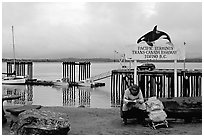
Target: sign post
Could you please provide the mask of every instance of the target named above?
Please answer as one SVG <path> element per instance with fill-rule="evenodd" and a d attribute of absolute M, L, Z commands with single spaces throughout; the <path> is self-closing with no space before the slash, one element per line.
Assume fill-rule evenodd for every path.
<path fill-rule="evenodd" d="M 134 84 L 138 84 L 137 75 L 137 60 L 134 60 Z"/>
<path fill-rule="evenodd" d="M 137 60 L 174 60 L 174 95 L 177 95 L 177 62 L 178 58 L 177 53 L 178 55 L 178 48 L 177 50 L 171 41 L 170 36 L 166 33 L 162 31 L 157 30 L 157 24 L 153 29 L 153 30 L 147 33 L 138 39 L 136 43 L 137 47 L 133 50 L 132 51 L 129 58 L 135 59 L 134 60 L 135 67 L 134 74 L 134 83 L 136 84 L 138 83 L 137 76 Z M 165 41 L 161 40 L 158 39 L 162 38 L 160 39 L 166 39 Z M 162 42 L 166 42 L 167 39 L 168 41 L 169 42 L 165 43 Z M 143 45 L 142 43 L 143 41 Z M 145 45 L 144 43 L 145 41 Z"/>
<path fill-rule="evenodd" d="M 177 97 L 177 59 L 175 59 L 174 62 L 174 96 Z"/>
<path fill-rule="evenodd" d="M 177 57 L 178 52 L 174 45 L 164 44 L 155 44 L 154 46 L 150 46 L 145 44 L 137 44 L 136 48 L 132 49 L 131 53 L 129 53 L 129 57 L 127 53 L 127 57 L 129 58 L 132 58 L 134 61 L 134 84 L 138 84 L 137 73 L 137 61 L 141 60 L 145 60 L 149 61 L 154 60 L 170 60 L 174 61 L 174 95 L 177 96 L 177 63 L 178 55 Z"/>

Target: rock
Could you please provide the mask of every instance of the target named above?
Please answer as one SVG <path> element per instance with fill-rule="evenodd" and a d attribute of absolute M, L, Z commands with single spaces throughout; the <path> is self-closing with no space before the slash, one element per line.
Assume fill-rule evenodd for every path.
<path fill-rule="evenodd" d="M 83 105 L 81 105 L 77 107 L 81 108 L 85 108 L 85 106 Z"/>
<path fill-rule="evenodd" d="M 202 98 L 201 96 L 199 97 L 176 97 L 168 99 L 169 98 L 159 98 L 162 102 L 164 106 L 164 110 L 166 111 L 167 115 L 167 117 L 176 118 L 182 118 L 186 121 L 191 121 L 192 119 L 193 118 L 202 119 Z"/>
<path fill-rule="evenodd" d="M 17 135 L 58 135 L 62 134 L 65 135 L 69 132 L 70 128 L 70 124 L 69 122 L 68 115 L 65 113 L 54 112 L 46 110 L 41 109 L 39 110 L 33 109 L 22 112 L 18 117 L 18 120 L 14 122 L 12 126 L 11 127 L 11 133 Z"/>
<path fill-rule="evenodd" d="M 23 105 L 25 106 L 10 108 L 6 109 L 7 112 L 9 112 L 14 115 L 17 116 L 21 113 L 27 110 L 32 109 L 40 109 L 41 107 L 41 105 Z"/>

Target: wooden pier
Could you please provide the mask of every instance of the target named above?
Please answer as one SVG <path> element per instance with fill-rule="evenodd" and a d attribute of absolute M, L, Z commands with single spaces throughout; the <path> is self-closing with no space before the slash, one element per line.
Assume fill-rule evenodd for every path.
<path fill-rule="evenodd" d="M 90 78 L 91 72 L 91 68 L 90 70 L 91 63 L 89 62 L 64 62 L 62 63 L 63 67 L 62 74 L 63 72 L 63 78 L 65 78 L 69 80 L 69 82 L 74 83 L 76 82 L 76 77 L 77 73 L 76 70 L 76 66 L 79 66 L 78 70 L 78 74 L 79 78 L 78 81 L 84 80 L 88 78 Z"/>
<path fill-rule="evenodd" d="M 15 67 L 16 75 L 19 76 L 28 76 L 28 79 L 32 79 L 33 77 L 33 62 L 15 62 Z M 14 70 L 13 69 L 14 62 L 7 62 L 7 76 L 11 75 L 12 74 Z"/>
<path fill-rule="evenodd" d="M 103 76 L 99 75 L 101 77 L 91 77 L 91 63 L 89 62 L 63 62 L 62 65 L 63 65 L 62 70 L 63 79 L 66 79 L 70 86 L 79 86 L 82 81 L 85 81 L 86 83 L 86 80 L 94 82 L 96 81 L 107 77 L 107 73 L 104 77 L 104 74 Z M 91 82 L 87 84 L 91 86 L 89 87 L 96 87 L 105 86 L 105 83 L 96 83 L 92 84 Z M 78 72 L 77 74 L 77 70 L 76 68 L 78 65 Z M 78 75 L 78 82 L 76 79 Z"/>
<path fill-rule="evenodd" d="M 172 69 L 155 69 L 157 70 L 149 71 L 138 71 L 137 74 L 138 84 L 140 87 L 143 94 L 144 98 L 147 98 L 152 96 L 156 96 L 159 98 L 164 98 L 183 97 L 195 97 L 202 96 L 202 71 L 200 70 L 190 70 L 186 71 L 180 70 L 177 71 L 177 93 L 174 92 L 174 70 Z M 116 106 L 120 105 L 121 97 L 124 92 L 129 86 L 134 84 L 134 70 L 132 69 L 121 69 L 117 70 L 112 70 L 111 79 L 111 104 Z"/>

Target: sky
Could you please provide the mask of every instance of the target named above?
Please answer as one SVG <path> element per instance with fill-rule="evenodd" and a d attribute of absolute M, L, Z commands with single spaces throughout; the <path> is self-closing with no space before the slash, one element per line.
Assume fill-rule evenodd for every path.
<path fill-rule="evenodd" d="M 12 41 L 12 35 L 11 26 L 14 26 L 15 44 L 16 58 L 22 58 L 26 59 L 35 58 L 80 58 L 114 58 L 114 50 L 122 54 L 125 49 L 132 46 L 136 46 L 136 42 L 141 36 L 150 31 L 157 25 L 157 29 L 165 32 L 169 34 L 174 45 L 183 46 L 185 41 L 186 45 L 186 58 L 202 57 L 202 2 L 146 2 L 66 2 L 2 2 L 2 58 L 13 58 Z"/>

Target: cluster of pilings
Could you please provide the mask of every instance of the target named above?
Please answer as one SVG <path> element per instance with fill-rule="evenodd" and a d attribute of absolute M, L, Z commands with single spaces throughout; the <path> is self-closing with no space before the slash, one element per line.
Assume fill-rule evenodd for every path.
<path fill-rule="evenodd" d="M 193 71 L 186 71 L 178 70 L 177 73 L 177 93 L 174 92 L 174 70 L 173 70 L 159 69 L 161 70 L 147 71 L 138 71 L 137 74 L 138 84 L 143 94 L 144 98 L 146 98 L 154 96 L 167 98 L 178 97 L 193 97 L 202 96 L 202 88 L 202 74 L 201 70 Z M 112 71 L 111 80 L 111 99 L 112 105 L 120 105 L 121 98 L 123 95 L 125 90 L 130 86 L 134 84 L 134 70 L 132 69 L 123 69 L 119 70 L 114 70 Z"/>
<path fill-rule="evenodd" d="M 7 76 L 12 75 L 14 72 L 14 70 L 15 70 L 15 73 L 17 76 L 28 76 L 28 79 L 32 79 L 33 77 L 33 62 L 15 62 L 15 67 L 14 65 L 14 62 L 7 62 Z M 16 68 L 15 69 L 14 68 L 14 67 Z"/>
<path fill-rule="evenodd" d="M 63 67 L 61 68 L 63 68 L 62 72 L 63 74 L 63 78 L 68 79 L 69 82 L 74 83 L 76 82 L 76 76 L 78 75 L 78 81 L 84 80 L 90 78 L 91 72 L 90 74 L 91 70 L 90 67 L 91 63 L 89 62 L 64 62 L 62 63 Z M 76 66 L 79 66 L 78 71 L 78 72 L 77 74 L 76 69 L 77 71 Z"/>

